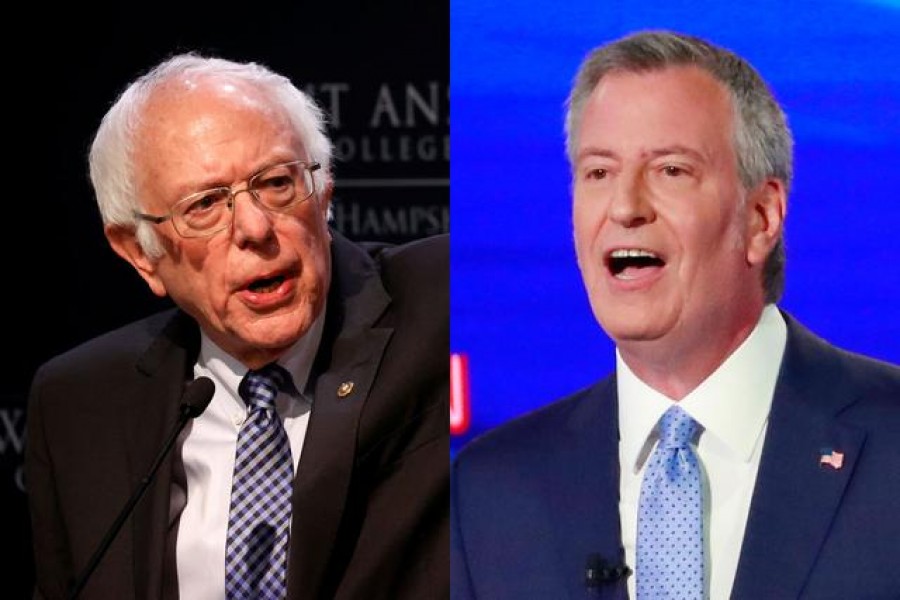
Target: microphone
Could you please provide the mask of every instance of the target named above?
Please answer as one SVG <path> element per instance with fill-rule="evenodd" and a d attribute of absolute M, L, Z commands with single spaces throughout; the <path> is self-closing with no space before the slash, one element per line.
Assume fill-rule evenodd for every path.
<path fill-rule="evenodd" d="M 139 486 L 129 499 L 108 531 L 86 566 L 77 579 L 68 597 L 69 600 L 74 600 L 79 596 L 83 588 L 105 554 L 126 520 L 151 483 L 158 469 L 187 422 L 203 413 L 209 404 L 215 392 L 215 385 L 211 379 L 204 376 L 196 379 L 188 384 L 182 398 L 178 419 L 152 465 L 148 473 L 141 481 Z"/>
<path fill-rule="evenodd" d="M 633 572 L 626 564 L 612 565 L 608 563 L 598 554 L 590 554 L 587 559 L 585 570 L 585 585 L 589 588 L 597 588 L 604 584 L 613 583 L 621 579 L 625 579 Z"/>

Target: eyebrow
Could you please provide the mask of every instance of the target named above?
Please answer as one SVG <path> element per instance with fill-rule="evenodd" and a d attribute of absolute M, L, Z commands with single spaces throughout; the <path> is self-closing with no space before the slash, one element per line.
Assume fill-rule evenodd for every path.
<path fill-rule="evenodd" d="M 702 161 L 706 161 L 706 156 L 701 152 L 690 147 L 676 144 L 671 146 L 664 147 L 652 150 L 648 153 L 651 158 L 676 154 L 686 155 Z"/>
<path fill-rule="evenodd" d="M 245 183 L 263 171 L 273 166 L 298 160 L 310 162 L 304 159 L 271 159 L 263 163 L 248 175 L 242 179 L 230 182 L 219 179 L 204 179 L 201 183 L 197 183 L 179 186 L 178 190 L 186 190 L 181 193 L 179 199 L 183 199 L 196 194 L 212 190 L 224 188 L 230 188 L 238 183 Z"/>
<path fill-rule="evenodd" d="M 680 154 L 689 156 L 701 161 L 706 161 L 706 156 L 701 152 L 687 146 L 677 144 L 653 149 L 641 154 L 650 158 L 656 158 L 661 156 L 674 155 Z M 609 149 L 592 146 L 587 146 L 578 152 L 576 156 L 576 163 L 584 159 L 590 157 L 596 157 L 616 159 L 620 159 L 620 155 Z"/>
<path fill-rule="evenodd" d="M 214 183 L 218 180 L 210 179 L 204 179 L 191 182 L 186 182 L 178 185 L 173 193 L 175 197 L 175 203 L 180 201 L 196 194 L 214 189 L 229 187 L 226 183 Z"/>
<path fill-rule="evenodd" d="M 615 159 L 619 158 L 618 154 L 608 149 L 600 148 L 593 146 L 587 146 L 578 152 L 576 156 L 576 163 L 581 161 L 582 159 L 590 157 L 599 157 Z"/>

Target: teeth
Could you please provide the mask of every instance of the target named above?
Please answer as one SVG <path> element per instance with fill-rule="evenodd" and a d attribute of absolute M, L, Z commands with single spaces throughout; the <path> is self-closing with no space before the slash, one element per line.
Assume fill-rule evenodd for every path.
<path fill-rule="evenodd" d="M 632 258 L 641 257 L 658 258 L 655 253 L 646 250 L 633 248 L 631 249 L 618 249 L 611 252 L 610 256 L 613 258 Z"/>

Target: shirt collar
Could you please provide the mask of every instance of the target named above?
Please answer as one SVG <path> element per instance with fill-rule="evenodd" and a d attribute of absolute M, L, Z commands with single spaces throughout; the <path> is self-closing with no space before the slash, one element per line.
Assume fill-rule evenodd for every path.
<path fill-rule="evenodd" d="M 755 446 L 763 432 L 772 400 L 787 336 L 786 325 L 776 305 L 766 305 L 755 328 L 739 347 L 703 382 L 680 401 L 679 405 L 701 425 L 705 436 L 711 436 L 738 460 L 749 461 Z M 637 472 L 648 456 L 655 440 L 654 428 L 660 416 L 676 402 L 647 385 L 632 372 L 616 349 L 616 362 L 619 408 L 619 422 L 622 463 Z"/>

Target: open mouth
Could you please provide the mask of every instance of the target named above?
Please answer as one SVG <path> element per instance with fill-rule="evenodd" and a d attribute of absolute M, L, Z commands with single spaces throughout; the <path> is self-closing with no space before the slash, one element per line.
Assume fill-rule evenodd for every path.
<path fill-rule="evenodd" d="M 252 282 L 248 285 L 248 290 L 255 293 L 266 293 L 275 291 L 283 283 L 286 278 L 282 275 L 275 275 L 275 276 L 259 279 Z"/>
<path fill-rule="evenodd" d="M 664 266 L 665 262 L 660 256 L 653 252 L 648 250 L 635 248 L 619 249 L 611 251 L 607 258 L 607 266 L 614 277 L 625 278 L 633 278 L 639 275 L 645 269 L 656 268 L 660 268 Z"/>

